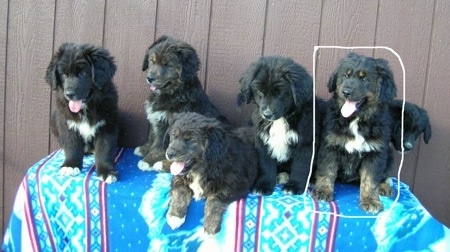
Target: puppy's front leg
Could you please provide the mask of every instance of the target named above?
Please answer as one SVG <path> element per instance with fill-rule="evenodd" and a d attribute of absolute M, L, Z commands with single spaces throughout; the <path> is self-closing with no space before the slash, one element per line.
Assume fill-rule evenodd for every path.
<path fill-rule="evenodd" d="M 223 218 L 223 214 L 228 206 L 229 204 L 221 201 L 217 198 L 213 196 L 209 196 L 211 197 L 207 197 L 205 206 L 204 215 L 205 213 L 204 226 L 205 234 L 209 236 L 213 236 L 219 232 L 221 228 L 222 218 Z"/>
<path fill-rule="evenodd" d="M 168 212 L 166 216 L 167 222 L 169 226 L 173 229 L 177 229 L 184 223 L 188 207 L 192 198 L 193 193 L 191 189 L 184 183 L 183 179 L 178 176 L 174 176 L 172 180 L 171 191 L 171 199 Z"/>

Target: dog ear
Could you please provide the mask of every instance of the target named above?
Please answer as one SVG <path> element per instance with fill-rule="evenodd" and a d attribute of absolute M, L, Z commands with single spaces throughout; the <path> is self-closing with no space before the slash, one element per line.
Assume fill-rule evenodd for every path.
<path fill-rule="evenodd" d="M 430 123 L 429 118 L 426 111 L 427 110 L 421 109 L 422 110 L 421 113 L 425 120 L 424 119 L 425 125 L 423 131 L 423 140 L 427 145 L 432 135 L 432 132 Z"/>
<path fill-rule="evenodd" d="M 70 43 L 63 43 L 59 48 L 57 52 L 53 55 L 51 60 L 47 68 L 46 74 L 45 77 L 46 82 L 50 85 L 53 90 L 56 90 L 58 86 L 62 85 L 60 76 L 57 69 L 57 64 L 59 60 L 60 60 L 66 49 L 74 45 Z"/>
<path fill-rule="evenodd" d="M 116 71 L 116 66 L 114 62 L 114 58 L 111 56 L 107 50 L 99 47 L 91 47 L 86 50 L 86 58 L 90 63 L 92 71 L 92 81 L 96 87 L 101 88 L 109 82 L 113 77 Z"/>
<path fill-rule="evenodd" d="M 188 80 L 196 76 L 200 68 L 200 61 L 196 52 L 194 48 L 187 43 L 185 42 L 181 42 L 177 44 L 176 45 L 176 53 L 182 67 L 181 72 L 180 79 L 184 81 Z"/>
<path fill-rule="evenodd" d="M 165 35 L 164 35 L 160 37 L 151 44 L 146 51 L 144 58 L 144 60 L 142 66 L 142 71 L 146 71 L 148 68 L 148 62 L 150 55 L 150 50 L 156 45 L 168 39 L 169 39 L 169 37 Z"/>
<path fill-rule="evenodd" d="M 240 88 L 239 87 L 239 92 L 237 98 L 238 106 L 240 106 L 244 103 L 249 104 L 253 99 L 253 94 L 251 85 L 254 80 L 261 70 L 262 66 L 263 62 L 262 64 L 263 59 L 261 58 L 259 61 L 252 63 L 242 75 L 239 80 Z"/>
<path fill-rule="evenodd" d="M 225 130 L 219 127 L 212 127 L 214 128 L 206 129 L 206 136 L 205 149 L 203 155 L 204 160 L 207 162 L 212 162 L 220 160 L 225 154 L 226 153 L 226 149 L 228 145 L 228 139 Z"/>
<path fill-rule="evenodd" d="M 375 59 L 375 66 L 380 77 L 379 82 L 380 87 L 379 100 L 382 102 L 390 102 L 396 97 L 397 93 L 396 85 L 395 84 L 392 71 L 389 66 L 387 60 L 379 58 L 381 59 Z"/>
<path fill-rule="evenodd" d="M 336 69 L 332 74 L 329 79 L 327 85 L 328 91 L 329 93 L 333 93 L 336 89 L 337 85 L 338 73 L 338 69 Z"/>
<path fill-rule="evenodd" d="M 308 101 L 312 100 L 313 90 L 313 83 L 312 78 L 304 67 L 298 64 L 291 59 L 287 59 L 287 66 L 286 71 L 283 75 L 283 78 L 290 83 L 290 86 L 295 106 L 298 106 Z"/>

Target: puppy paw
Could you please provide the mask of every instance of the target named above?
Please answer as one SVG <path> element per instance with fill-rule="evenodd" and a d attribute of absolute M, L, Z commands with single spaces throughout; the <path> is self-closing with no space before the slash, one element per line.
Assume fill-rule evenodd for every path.
<path fill-rule="evenodd" d="M 316 200 L 320 201 L 324 201 L 328 202 L 332 201 L 334 196 L 333 195 L 333 191 L 323 190 L 314 189 L 311 194 L 312 197 Z"/>
<path fill-rule="evenodd" d="M 76 167 L 66 167 L 64 166 L 60 168 L 59 173 L 60 175 L 69 176 L 76 176 L 81 173 L 81 172 L 80 168 Z"/>
<path fill-rule="evenodd" d="M 184 224 L 186 216 L 182 217 L 182 218 L 175 216 L 167 214 L 166 218 L 167 220 L 167 224 L 172 228 L 170 229 L 174 230 L 178 228 L 183 224 Z"/>
<path fill-rule="evenodd" d="M 381 183 L 379 189 L 379 195 L 383 196 L 392 197 L 394 194 L 394 192 L 392 188 L 389 184 L 385 183 Z"/>
<path fill-rule="evenodd" d="M 295 195 L 299 195 L 304 193 L 304 191 L 305 187 L 301 186 L 296 182 L 292 181 L 288 181 L 283 187 L 283 192 L 286 194 Z"/>
<path fill-rule="evenodd" d="M 134 151 L 134 154 L 138 156 L 142 156 L 140 157 L 144 156 L 142 152 L 141 151 L 141 147 L 136 147 Z"/>
<path fill-rule="evenodd" d="M 159 161 L 157 162 L 152 166 L 152 170 L 157 171 L 163 171 L 164 165 L 163 161 Z"/>
<path fill-rule="evenodd" d="M 105 179 L 104 176 L 97 176 L 98 179 L 104 182 L 109 184 L 114 183 L 118 181 L 118 179 L 117 175 L 111 174 L 107 175 Z"/>
<path fill-rule="evenodd" d="M 366 212 L 375 214 L 383 210 L 384 209 L 383 205 L 380 200 L 376 199 L 368 198 L 364 199 L 361 199 L 360 204 L 361 209 L 362 209 Z"/>
<path fill-rule="evenodd" d="M 276 178 L 277 184 L 283 184 L 287 183 L 287 182 L 289 179 L 289 173 L 285 172 L 282 172 L 278 174 Z"/>
<path fill-rule="evenodd" d="M 272 184 L 271 181 L 264 181 L 258 180 L 251 191 L 252 193 L 253 194 L 261 196 L 267 196 L 272 194 L 274 190 L 275 184 L 276 181 L 274 180 Z"/>
<path fill-rule="evenodd" d="M 140 170 L 145 171 L 153 171 L 153 167 L 151 166 L 150 165 L 150 164 L 142 160 L 140 160 L 137 165 Z"/>

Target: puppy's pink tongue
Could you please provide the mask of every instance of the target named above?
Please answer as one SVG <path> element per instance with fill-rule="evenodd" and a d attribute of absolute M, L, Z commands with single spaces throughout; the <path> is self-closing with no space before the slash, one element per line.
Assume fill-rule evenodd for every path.
<path fill-rule="evenodd" d="M 356 108 L 357 102 L 349 101 L 347 100 L 343 106 L 342 105 L 341 112 L 342 116 L 346 118 L 350 116 L 356 111 L 357 107 Z"/>
<path fill-rule="evenodd" d="M 69 102 L 69 107 L 70 111 L 74 113 L 78 113 L 80 110 L 82 106 L 82 100 L 72 101 L 71 99 Z"/>
<path fill-rule="evenodd" d="M 183 170 L 185 166 L 185 162 L 173 162 L 170 167 L 170 171 L 172 175 L 176 175 L 180 174 Z"/>

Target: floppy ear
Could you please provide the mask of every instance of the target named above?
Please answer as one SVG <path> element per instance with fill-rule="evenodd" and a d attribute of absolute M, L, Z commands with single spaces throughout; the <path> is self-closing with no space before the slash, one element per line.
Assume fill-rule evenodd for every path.
<path fill-rule="evenodd" d="M 179 42 L 181 43 L 176 44 L 176 54 L 179 59 L 181 63 L 182 68 L 181 71 L 181 77 L 180 75 L 181 80 L 185 81 L 192 78 L 192 77 L 196 76 L 200 68 L 200 61 L 196 52 L 194 48 L 188 44 L 184 42 Z"/>
<path fill-rule="evenodd" d="M 252 63 L 242 75 L 239 80 L 240 86 L 238 96 L 237 95 L 238 106 L 240 106 L 244 103 L 249 104 L 253 99 L 253 94 L 252 90 L 251 85 L 253 81 L 256 77 L 260 71 L 262 67 L 262 63 L 260 62 L 264 59 L 260 59 L 259 61 Z"/>
<path fill-rule="evenodd" d="M 329 79 L 327 84 L 328 90 L 329 93 L 333 93 L 336 89 L 337 85 L 338 73 L 338 69 L 336 69 L 332 74 Z"/>
<path fill-rule="evenodd" d="M 380 77 L 379 82 L 380 87 L 379 100 L 382 102 L 389 102 L 393 100 L 396 96 L 397 89 L 394 80 L 392 71 L 388 65 L 388 61 L 383 59 L 376 59 L 375 62 L 375 66 Z"/>
<path fill-rule="evenodd" d="M 100 48 L 96 48 L 92 47 L 92 48 L 87 49 L 87 53 L 86 57 L 88 61 L 91 65 L 92 73 L 92 81 L 96 87 L 101 88 L 109 82 L 110 82 L 114 75 L 116 70 L 116 66 L 114 63 L 114 59 L 109 53 L 106 49 Z"/>
<path fill-rule="evenodd" d="M 166 131 L 164 135 L 163 142 L 163 148 L 165 151 L 168 147 L 170 142 L 170 126 Z"/>
<path fill-rule="evenodd" d="M 427 145 L 432 135 L 431 125 L 427 113 L 423 108 L 421 112 L 422 114 L 425 119 L 425 126 L 423 130 L 423 140 Z"/>
<path fill-rule="evenodd" d="M 289 59 L 288 64 L 289 64 L 286 72 L 284 73 L 283 78 L 290 83 L 290 87 L 295 105 L 298 106 L 312 99 L 313 91 L 313 84 L 312 77 L 308 73 L 305 68 L 301 66 L 293 61 Z"/>
<path fill-rule="evenodd" d="M 58 86 L 62 85 L 60 76 L 57 69 L 57 64 L 60 59 L 68 47 L 73 46 L 73 44 L 67 43 L 63 43 L 59 48 L 57 52 L 53 55 L 51 60 L 47 68 L 46 74 L 45 77 L 46 82 L 50 85 L 53 90 L 56 90 Z"/>
<path fill-rule="evenodd" d="M 215 128 L 206 129 L 206 136 L 205 149 L 203 155 L 204 160 L 207 162 L 212 162 L 220 160 L 223 156 L 225 156 L 226 149 L 228 145 L 228 140 L 227 135 L 224 129 L 217 127 L 213 127 Z"/>
<path fill-rule="evenodd" d="M 150 50 L 156 45 L 168 39 L 169 37 L 165 35 L 163 35 L 153 42 L 146 51 L 144 58 L 144 60 L 142 66 L 142 71 L 146 71 L 148 68 L 148 62 L 150 55 Z"/>

